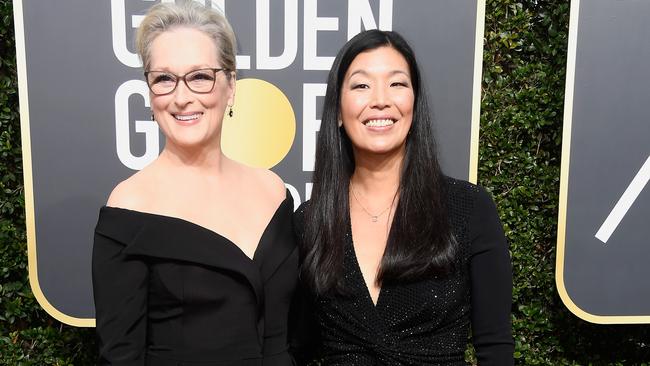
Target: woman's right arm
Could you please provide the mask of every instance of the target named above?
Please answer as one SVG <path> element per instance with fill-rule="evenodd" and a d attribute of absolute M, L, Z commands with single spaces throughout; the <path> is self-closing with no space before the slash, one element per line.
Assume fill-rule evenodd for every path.
<path fill-rule="evenodd" d="M 140 258 L 123 254 L 125 245 L 111 238 L 95 232 L 92 265 L 92 274 L 94 297 L 96 313 L 96 328 L 99 344 L 99 365 L 141 366 L 145 364 L 146 345 L 148 270 L 147 266 Z"/>

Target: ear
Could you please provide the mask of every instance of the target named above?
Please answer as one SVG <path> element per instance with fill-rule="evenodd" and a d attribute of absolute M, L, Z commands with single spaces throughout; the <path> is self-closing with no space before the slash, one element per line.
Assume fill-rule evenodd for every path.
<path fill-rule="evenodd" d="M 229 94 L 228 98 L 227 105 L 232 106 L 233 106 L 235 101 L 236 83 L 236 74 L 233 70 L 229 75 L 230 76 L 228 80 L 229 84 Z"/>

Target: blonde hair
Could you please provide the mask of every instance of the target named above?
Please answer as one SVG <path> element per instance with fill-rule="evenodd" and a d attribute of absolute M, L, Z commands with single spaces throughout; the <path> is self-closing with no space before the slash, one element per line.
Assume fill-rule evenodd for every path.
<path fill-rule="evenodd" d="M 162 33 L 180 27 L 192 28 L 203 32 L 213 40 L 221 63 L 220 67 L 232 71 L 236 71 L 236 39 L 231 26 L 223 14 L 218 11 L 209 8 L 190 0 L 186 0 L 179 4 L 171 3 L 160 3 L 151 7 L 142 21 L 137 31 L 135 41 L 138 54 L 142 61 L 145 72 L 149 69 L 151 61 L 150 56 L 150 48 L 153 40 Z M 225 73 L 229 76 L 233 73 Z"/>

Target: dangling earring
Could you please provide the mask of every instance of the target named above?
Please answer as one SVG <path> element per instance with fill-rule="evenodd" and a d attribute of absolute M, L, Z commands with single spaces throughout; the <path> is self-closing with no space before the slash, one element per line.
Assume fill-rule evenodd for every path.
<path fill-rule="evenodd" d="M 153 112 L 151 114 L 151 120 L 154 121 L 155 121 L 155 118 Z"/>
<path fill-rule="evenodd" d="M 228 113 L 229 117 L 233 117 L 233 111 L 232 106 L 229 107 L 229 111 Z"/>
<path fill-rule="evenodd" d="M 338 126 L 339 128 L 342 127 L 343 122 L 342 121 L 340 118 L 338 121 Z"/>

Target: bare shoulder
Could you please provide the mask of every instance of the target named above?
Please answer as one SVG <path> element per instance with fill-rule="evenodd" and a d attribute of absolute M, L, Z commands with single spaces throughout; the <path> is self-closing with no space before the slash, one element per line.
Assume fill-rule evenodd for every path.
<path fill-rule="evenodd" d="M 264 181 L 265 185 L 269 187 L 269 189 L 273 195 L 280 198 L 280 199 L 284 199 L 286 195 L 286 188 L 284 183 L 282 179 L 275 173 L 269 170 L 265 169 L 260 169 L 259 173 L 262 177 L 261 179 Z"/>
<path fill-rule="evenodd" d="M 114 188 L 109 197 L 106 204 L 108 206 L 136 210 L 140 210 L 144 205 L 147 200 L 147 182 L 146 184 L 148 174 L 146 172 L 140 171 L 120 183 Z"/>
<path fill-rule="evenodd" d="M 282 179 L 275 173 L 267 169 L 247 167 L 244 169 L 246 170 L 245 174 L 249 177 L 253 187 L 250 189 L 255 189 L 274 202 L 282 202 L 286 197 L 286 188 Z"/>

